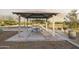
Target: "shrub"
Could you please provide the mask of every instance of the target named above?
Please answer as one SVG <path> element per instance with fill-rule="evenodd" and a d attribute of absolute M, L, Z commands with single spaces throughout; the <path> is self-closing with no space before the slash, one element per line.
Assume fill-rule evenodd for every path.
<path fill-rule="evenodd" d="M 4 20 L 4 24 L 7 25 L 16 25 L 18 23 L 14 20 Z"/>

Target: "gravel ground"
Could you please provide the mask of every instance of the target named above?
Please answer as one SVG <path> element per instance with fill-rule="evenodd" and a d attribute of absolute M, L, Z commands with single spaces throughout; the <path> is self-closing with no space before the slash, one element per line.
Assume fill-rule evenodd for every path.
<path fill-rule="evenodd" d="M 66 41 L 32 41 L 34 42 L 30 41 L 28 42 L 4 42 L 0 43 L 0 46 L 8 46 L 6 47 L 0 47 L 3 48 L 16 49 L 77 49 L 77 47 L 73 45 Z"/>
<path fill-rule="evenodd" d="M 13 31 L 3 31 L 5 32 L 1 32 L 0 35 L 0 42 L 1 42 L 9 38 L 18 33 L 19 32 Z"/>

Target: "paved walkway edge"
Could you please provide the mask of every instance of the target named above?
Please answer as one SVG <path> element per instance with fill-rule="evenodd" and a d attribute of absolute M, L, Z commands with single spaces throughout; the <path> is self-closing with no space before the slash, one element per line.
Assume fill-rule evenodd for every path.
<path fill-rule="evenodd" d="M 79 44 L 76 43 L 70 40 L 65 40 L 72 44 L 79 48 Z"/>

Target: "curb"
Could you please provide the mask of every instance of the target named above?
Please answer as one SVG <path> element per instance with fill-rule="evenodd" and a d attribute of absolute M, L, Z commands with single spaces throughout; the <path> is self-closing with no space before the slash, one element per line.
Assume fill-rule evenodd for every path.
<path fill-rule="evenodd" d="M 72 44 L 79 48 L 79 44 L 76 43 L 70 40 L 65 40 Z"/>

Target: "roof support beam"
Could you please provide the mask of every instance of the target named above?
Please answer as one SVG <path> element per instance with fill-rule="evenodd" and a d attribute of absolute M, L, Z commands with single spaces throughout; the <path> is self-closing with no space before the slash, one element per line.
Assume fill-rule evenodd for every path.
<path fill-rule="evenodd" d="M 48 28 L 47 17 L 45 21 L 46 25 L 46 31 Z"/>
<path fill-rule="evenodd" d="M 18 33 L 22 32 L 21 31 L 21 17 L 22 16 L 18 15 Z M 20 37 L 20 33 L 18 36 Z"/>
<path fill-rule="evenodd" d="M 52 26 L 53 32 L 53 36 L 55 36 L 55 20 L 53 18 Z M 53 14 L 52 18 L 54 16 Z"/>
<path fill-rule="evenodd" d="M 27 31 L 28 29 L 28 22 L 29 18 L 27 18 Z"/>
<path fill-rule="evenodd" d="M 26 29 L 26 19 L 24 17 L 24 26 Z"/>

